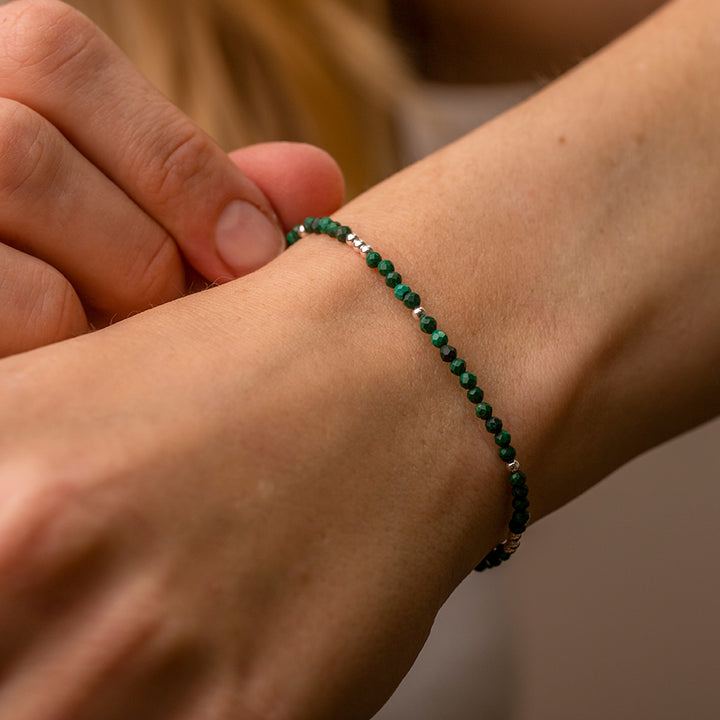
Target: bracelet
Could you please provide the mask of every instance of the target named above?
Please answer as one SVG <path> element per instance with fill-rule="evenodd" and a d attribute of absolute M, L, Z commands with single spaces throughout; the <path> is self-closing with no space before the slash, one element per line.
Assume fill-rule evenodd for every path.
<path fill-rule="evenodd" d="M 411 310 L 419 322 L 421 331 L 430 335 L 431 342 L 440 352 L 441 359 L 449 365 L 450 372 L 459 377 L 460 386 L 467 391 L 467 398 L 475 407 L 475 415 L 485 422 L 485 429 L 494 435 L 494 440 L 499 449 L 499 457 L 507 466 L 511 488 L 513 513 L 509 525 L 508 537 L 490 551 L 476 567 L 477 572 L 497 566 L 511 557 L 518 548 L 523 534 L 530 519 L 528 493 L 525 474 L 521 471 L 514 447 L 510 444 L 511 436 L 499 418 L 493 415 L 493 407 L 484 400 L 484 392 L 477 384 L 477 375 L 467 371 L 466 362 L 458 357 L 456 348 L 448 344 L 448 335 L 438 328 L 436 320 L 428 315 L 420 303 L 420 297 L 407 284 L 403 283 L 401 274 L 395 270 L 393 263 L 384 259 L 349 228 L 327 217 L 318 218 L 308 217 L 288 233 L 286 239 L 289 247 L 308 234 L 326 235 L 352 247 L 363 256 L 368 267 L 377 270 L 384 278 L 387 286 L 393 289 L 395 297 Z"/>

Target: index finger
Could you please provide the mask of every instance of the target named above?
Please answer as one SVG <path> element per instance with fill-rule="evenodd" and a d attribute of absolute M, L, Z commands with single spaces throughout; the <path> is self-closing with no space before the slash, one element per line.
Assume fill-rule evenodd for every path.
<path fill-rule="evenodd" d="M 2 40 L 0 44 L 0 95 L 26 104 L 54 124 L 73 144 L 175 238 L 189 262 L 210 280 L 227 279 L 257 268 L 244 264 L 241 249 L 233 240 L 242 234 L 264 247 L 266 254 L 253 251 L 254 264 L 262 257 L 266 263 L 281 251 L 284 239 L 273 209 L 261 191 L 232 163 L 222 149 L 146 80 L 123 53 L 84 15 L 58 0 L 19 0 L 0 8 Z"/>

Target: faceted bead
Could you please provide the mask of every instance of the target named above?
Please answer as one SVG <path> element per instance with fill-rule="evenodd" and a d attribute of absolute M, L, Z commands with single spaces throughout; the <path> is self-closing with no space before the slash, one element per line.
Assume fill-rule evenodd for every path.
<path fill-rule="evenodd" d="M 420 321 L 420 329 L 425 333 L 430 334 L 434 333 L 437 329 L 437 322 L 433 317 L 425 315 L 427 316 L 422 317 Z"/>
<path fill-rule="evenodd" d="M 473 403 L 477 404 L 482 402 L 484 395 L 484 393 L 482 389 L 478 387 L 475 387 L 468 390 L 467 395 L 468 400 Z"/>
<path fill-rule="evenodd" d="M 337 238 L 337 233 L 340 228 L 340 224 L 332 220 L 326 227 L 325 234 L 332 238 Z"/>
<path fill-rule="evenodd" d="M 520 511 L 527 510 L 530 504 L 527 498 L 515 498 L 512 502 L 512 506 L 514 510 L 518 510 Z"/>
<path fill-rule="evenodd" d="M 348 235 L 352 232 L 350 228 L 346 226 L 340 226 L 336 233 L 336 237 L 339 242 L 345 242 Z"/>
<path fill-rule="evenodd" d="M 492 406 L 485 402 L 481 402 L 476 405 L 475 412 L 476 416 L 481 419 L 487 420 L 492 417 Z"/>
<path fill-rule="evenodd" d="M 509 524 L 509 530 L 515 534 L 520 535 L 524 533 L 527 527 L 525 523 L 521 523 L 514 521 L 516 520 L 511 520 Z"/>
<path fill-rule="evenodd" d="M 377 268 L 382 259 L 380 254 L 376 252 L 369 252 L 366 256 L 366 263 L 368 267 L 373 268 Z"/>
<path fill-rule="evenodd" d="M 323 218 L 313 218 L 310 226 L 309 231 L 316 234 L 319 232 L 319 224 L 322 219 Z M 307 224 L 306 226 L 305 225 L 306 229 L 308 228 Z"/>
<path fill-rule="evenodd" d="M 381 260 L 378 266 L 378 271 L 382 276 L 386 276 L 390 273 L 394 271 L 394 266 L 392 262 L 388 260 Z"/>
<path fill-rule="evenodd" d="M 511 555 L 510 553 L 504 552 L 500 555 L 501 560 L 506 561 L 510 559 Z"/>
<path fill-rule="evenodd" d="M 512 486 L 516 487 L 525 485 L 527 479 L 525 474 L 521 471 L 517 471 L 510 474 L 509 481 Z"/>
<path fill-rule="evenodd" d="M 303 225 L 307 232 L 312 232 L 311 227 L 312 229 L 312 224 L 315 219 L 314 217 L 308 217 L 303 221 Z"/>
<path fill-rule="evenodd" d="M 466 364 L 464 360 L 460 358 L 456 358 L 456 359 L 452 361 L 450 365 L 450 370 L 452 374 L 460 376 L 465 372 L 466 368 Z"/>
<path fill-rule="evenodd" d="M 512 517 L 512 521 L 519 523 L 526 524 L 528 523 L 530 517 L 529 513 L 525 510 L 519 510 L 514 512 Z"/>
<path fill-rule="evenodd" d="M 400 273 L 393 271 L 390 272 L 385 275 L 385 281 L 387 286 L 393 288 L 402 282 L 402 277 Z"/>
<path fill-rule="evenodd" d="M 518 485 L 511 488 L 511 492 L 514 498 L 523 498 L 527 497 L 528 493 L 528 489 L 527 485 L 523 484 L 522 485 Z"/>
<path fill-rule="evenodd" d="M 425 309 L 421 306 L 418 307 L 417 307 L 413 310 L 413 314 L 417 319 L 421 319 L 425 317 L 426 313 Z"/>
<path fill-rule="evenodd" d="M 440 349 L 441 359 L 445 362 L 449 363 L 455 360 L 457 356 L 457 350 L 453 346 L 445 344 Z"/>
<path fill-rule="evenodd" d="M 401 283 L 396 285 L 394 289 L 394 293 L 396 298 L 403 300 L 406 295 L 410 292 L 410 287 L 405 284 Z"/>
<path fill-rule="evenodd" d="M 419 307 L 421 302 L 420 297 L 416 292 L 410 292 L 404 297 L 403 301 L 406 307 L 413 309 Z"/>
<path fill-rule="evenodd" d="M 292 229 L 286 236 L 286 239 L 288 246 L 292 245 L 297 242 L 300 238 L 296 230 Z"/>
<path fill-rule="evenodd" d="M 500 458 L 505 462 L 510 462 L 515 459 L 516 455 L 516 450 L 512 446 L 500 447 L 499 454 Z"/>
<path fill-rule="evenodd" d="M 486 427 L 487 431 L 494 434 L 499 433 L 502 429 L 502 422 L 500 418 L 494 417 L 490 417 L 486 422 Z"/>
<path fill-rule="evenodd" d="M 463 372 L 460 376 L 459 381 L 461 386 L 465 389 L 469 390 L 475 388 L 477 383 L 477 378 L 475 374 L 467 372 Z"/>
<path fill-rule="evenodd" d="M 434 346 L 439 348 L 447 344 L 448 340 L 447 334 L 440 330 L 435 330 L 431 336 L 431 341 Z"/>
<path fill-rule="evenodd" d="M 496 444 L 501 447 L 504 447 L 510 444 L 511 440 L 511 434 L 506 430 L 502 430 L 496 434 L 494 439 Z"/>
<path fill-rule="evenodd" d="M 318 232 L 322 234 L 326 234 L 329 228 L 332 224 L 332 220 L 328 217 L 323 217 L 318 220 L 317 227 Z"/>

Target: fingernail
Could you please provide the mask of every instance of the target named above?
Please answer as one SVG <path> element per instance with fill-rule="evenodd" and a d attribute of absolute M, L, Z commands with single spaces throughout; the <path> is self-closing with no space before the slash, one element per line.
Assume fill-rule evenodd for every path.
<path fill-rule="evenodd" d="M 278 228 L 259 210 L 251 204 L 243 201 L 236 200 L 230 202 L 221 214 L 216 227 L 215 238 L 216 249 L 222 260 L 238 275 L 244 275 L 261 267 L 279 255 L 283 247 L 283 237 Z"/>

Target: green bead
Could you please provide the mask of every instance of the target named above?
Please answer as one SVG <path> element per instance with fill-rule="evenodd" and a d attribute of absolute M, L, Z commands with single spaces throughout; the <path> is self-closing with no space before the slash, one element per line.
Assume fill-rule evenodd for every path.
<path fill-rule="evenodd" d="M 332 220 L 327 226 L 325 232 L 329 237 L 333 238 L 337 238 L 337 233 L 340 229 L 340 224 Z"/>
<path fill-rule="evenodd" d="M 467 372 L 463 372 L 460 376 L 459 381 L 461 386 L 465 389 L 470 390 L 476 387 L 477 381 L 477 377 L 472 373 Z"/>
<path fill-rule="evenodd" d="M 402 277 L 400 273 L 393 271 L 390 272 L 385 275 L 385 282 L 387 286 L 393 288 L 402 282 Z"/>
<path fill-rule="evenodd" d="M 373 268 L 377 268 L 382 259 L 380 254 L 376 252 L 372 251 L 366 255 L 366 263 L 368 267 Z"/>
<path fill-rule="evenodd" d="M 512 506 L 514 510 L 524 511 L 528 509 L 530 504 L 526 498 L 515 498 L 512 502 Z"/>
<path fill-rule="evenodd" d="M 455 358 L 450 364 L 450 370 L 452 374 L 460 376 L 465 372 L 466 368 L 466 364 L 464 360 L 460 358 Z"/>
<path fill-rule="evenodd" d="M 315 219 L 314 217 L 306 217 L 304 221 L 303 222 L 303 226 L 306 232 L 312 232 L 311 229 L 313 223 Z"/>
<path fill-rule="evenodd" d="M 287 233 L 286 238 L 287 245 L 290 246 L 297 242 L 300 238 L 298 234 L 296 228 Z"/>
<path fill-rule="evenodd" d="M 327 234 L 329 228 L 334 222 L 328 217 L 323 217 L 318 220 L 317 225 L 317 229 L 320 234 Z"/>
<path fill-rule="evenodd" d="M 409 292 L 403 299 L 405 306 L 411 309 L 414 309 L 420 306 L 420 297 L 417 293 L 413 292 Z"/>
<path fill-rule="evenodd" d="M 394 291 L 395 297 L 399 299 L 399 300 L 403 300 L 406 295 L 410 292 L 410 287 L 401 283 L 395 286 Z"/>
<path fill-rule="evenodd" d="M 527 478 L 525 474 L 521 471 L 516 471 L 511 473 L 509 479 L 510 484 L 514 487 L 518 487 L 525 486 Z"/>
<path fill-rule="evenodd" d="M 499 455 L 502 460 L 507 463 L 512 462 L 516 457 L 516 450 L 511 446 L 506 446 L 499 449 Z"/>
<path fill-rule="evenodd" d="M 527 528 L 525 523 L 521 523 L 514 520 L 511 520 L 509 524 L 509 530 L 515 534 L 520 535 L 524 533 Z"/>
<path fill-rule="evenodd" d="M 386 276 L 390 273 L 394 271 L 394 266 L 392 262 L 388 260 L 381 260 L 378 265 L 378 271 L 382 276 Z"/>
<path fill-rule="evenodd" d="M 432 317 L 427 315 L 420 319 L 420 328 L 423 332 L 427 334 L 431 334 L 435 332 L 437 328 L 437 324 L 436 320 Z"/>
<path fill-rule="evenodd" d="M 336 233 L 336 237 L 339 242 L 345 243 L 348 235 L 352 232 L 350 228 L 346 226 L 340 226 Z"/>
<path fill-rule="evenodd" d="M 487 431 L 493 434 L 498 433 L 502 430 L 502 422 L 499 418 L 495 417 L 490 417 L 486 422 L 486 427 Z"/>
<path fill-rule="evenodd" d="M 504 447 L 510 444 L 511 440 L 511 436 L 509 432 L 505 430 L 500 430 L 495 436 L 495 442 L 499 447 Z"/>
<path fill-rule="evenodd" d="M 529 522 L 530 517 L 529 513 L 525 510 L 519 510 L 514 512 L 512 518 L 512 522 L 525 525 Z"/>
<path fill-rule="evenodd" d="M 440 348 L 448 343 L 448 339 L 447 334 L 440 330 L 437 330 L 432 333 L 431 337 L 431 341 L 434 346 Z"/>
<path fill-rule="evenodd" d="M 523 498 L 527 497 L 528 493 L 528 489 L 527 485 L 523 484 L 515 486 L 511 487 L 511 492 L 514 498 Z"/>
<path fill-rule="evenodd" d="M 486 420 L 490 419 L 492 416 L 492 406 L 485 402 L 481 402 L 476 405 L 475 412 L 476 416 L 481 419 Z"/>
<path fill-rule="evenodd" d="M 468 390 L 467 395 L 468 400 L 474 404 L 481 403 L 484 397 L 484 393 L 482 389 L 478 387 L 475 387 Z"/>

